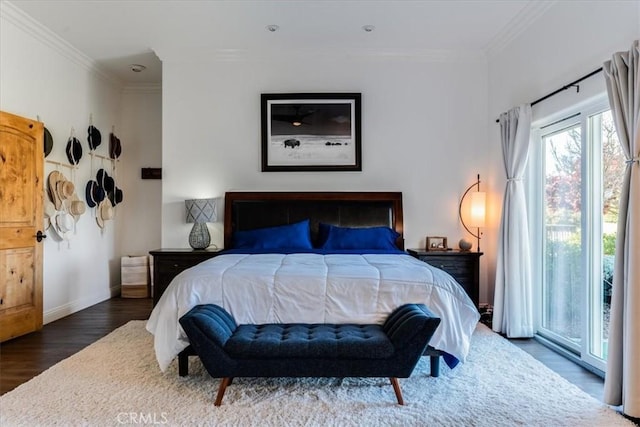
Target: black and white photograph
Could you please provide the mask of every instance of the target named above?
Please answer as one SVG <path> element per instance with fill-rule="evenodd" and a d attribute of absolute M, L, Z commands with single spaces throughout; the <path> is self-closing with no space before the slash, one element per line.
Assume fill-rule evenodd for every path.
<path fill-rule="evenodd" d="M 361 171 L 360 99 L 361 93 L 318 93 L 316 94 L 262 94 L 262 171 Z"/>

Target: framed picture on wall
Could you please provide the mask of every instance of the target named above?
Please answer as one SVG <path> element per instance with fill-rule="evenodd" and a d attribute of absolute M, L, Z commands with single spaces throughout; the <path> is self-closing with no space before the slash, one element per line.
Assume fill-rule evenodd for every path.
<path fill-rule="evenodd" d="M 296 93 L 292 94 L 261 94 L 262 142 L 262 171 L 361 171 L 361 93 Z"/>

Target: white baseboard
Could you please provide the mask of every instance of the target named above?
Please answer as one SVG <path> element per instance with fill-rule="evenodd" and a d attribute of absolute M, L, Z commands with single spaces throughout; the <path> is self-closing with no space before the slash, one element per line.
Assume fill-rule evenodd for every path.
<path fill-rule="evenodd" d="M 43 324 L 47 324 L 101 302 L 107 300 L 120 294 L 120 285 L 109 288 L 109 291 L 102 292 L 85 297 L 48 310 L 43 313 Z"/>

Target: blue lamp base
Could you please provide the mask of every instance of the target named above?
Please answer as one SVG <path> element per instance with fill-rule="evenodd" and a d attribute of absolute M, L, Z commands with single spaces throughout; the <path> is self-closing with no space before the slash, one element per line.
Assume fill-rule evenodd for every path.
<path fill-rule="evenodd" d="M 194 249 L 206 249 L 210 244 L 210 236 L 207 225 L 206 223 L 199 223 L 195 222 L 189 236 L 189 242 L 190 246 Z"/>

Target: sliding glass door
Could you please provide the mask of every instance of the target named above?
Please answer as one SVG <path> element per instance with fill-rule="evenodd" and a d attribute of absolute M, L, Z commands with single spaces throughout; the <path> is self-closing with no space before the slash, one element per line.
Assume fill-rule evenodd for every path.
<path fill-rule="evenodd" d="M 574 125 L 544 135 L 542 141 L 544 160 L 543 223 L 543 245 L 542 318 L 541 326 L 547 333 L 568 347 L 578 351 L 581 344 L 583 324 L 584 278 L 582 267 L 582 190 L 582 158 L 581 129 L 579 125 Z"/>
<path fill-rule="evenodd" d="M 624 160 L 615 132 L 610 111 L 594 106 L 577 112 L 568 118 L 539 128 L 535 131 L 537 152 L 532 163 L 535 170 L 531 198 L 534 203 L 534 229 L 540 232 L 532 237 L 538 256 L 535 275 L 540 287 L 539 291 L 540 321 L 539 333 L 603 372 L 607 355 L 608 325 L 618 203 L 624 167 Z"/>
<path fill-rule="evenodd" d="M 592 267 L 593 280 L 589 293 L 588 309 L 590 314 L 590 321 L 587 332 L 589 337 L 589 355 L 599 360 L 606 360 L 608 352 L 608 332 L 616 238 L 619 204 L 625 165 L 625 159 L 616 134 L 611 112 L 608 110 L 589 117 L 588 123 L 594 146 L 597 151 L 595 155 L 593 185 L 597 192 L 593 205 L 594 257 L 597 261 Z"/>

